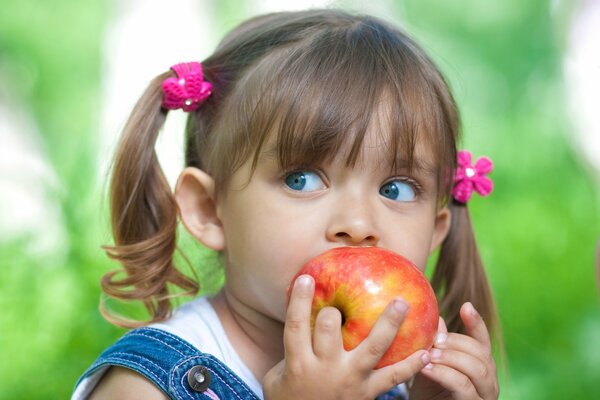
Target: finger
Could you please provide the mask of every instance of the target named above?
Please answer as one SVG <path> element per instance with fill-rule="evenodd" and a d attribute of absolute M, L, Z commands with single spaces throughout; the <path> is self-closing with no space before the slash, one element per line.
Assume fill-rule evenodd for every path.
<path fill-rule="evenodd" d="M 451 393 L 453 400 L 472 400 L 481 398 L 477 392 L 469 377 L 456 370 L 445 365 L 429 363 L 420 371 L 424 376 L 437 383 Z"/>
<path fill-rule="evenodd" d="M 408 312 L 408 305 L 402 298 L 396 298 L 390 302 L 376 322 L 369 334 L 357 347 L 354 352 L 357 365 L 364 370 L 372 370 L 384 354 L 394 339 L 401 324 Z"/>
<path fill-rule="evenodd" d="M 467 353 L 454 350 L 442 350 L 435 348 L 430 351 L 430 356 L 432 364 L 439 365 L 444 365 L 453 369 L 467 376 L 480 396 L 484 398 L 496 398 L 498 394 L 497 376 L 496 367 L 494 362 L 487 362 L 477 358 Z"/>
<path fill-rule="evenodd" d="M 408 381 L 426 366 L 430 360 L 428 353 L 425 351 L 419 351 L 414 353 L 405 359 L 399 362 L 373 371 L 367 382 L 369 386 L 369 392 L 373 393 L 372 398 L 400 384 Z"/>
<path fill-rule="evenodd" d="M 486 360 L 492 358 L 490 349 L 472 337 L 463 334 L 438 332 L 434 341 L 433 348 L 444 349 L 451 349 L 467 353 L 482 360 Z"/>
<path fill-rule="evenodd" d="M 491 342 L 489 333 L 483 319 L 470 302 L 467 302 L 461 307 L 460 312 L 461 318 L 469 335 L 486 347 L 491 349 Z"/>
<path fill-rule="evenodd" d="M 311 334 L 310 321 L 312 301 L 314 290 L 314 281 L 312 277 L 308 275 L 301 275 L 294 283 L 286 314 L 284 330 L 284 345 L 286 354 L 286 358 L 293 358 L 301 355 L 311 348 Z"/>
<path fill-rule="evenodd" d="M 438 330 L 438 332 L 448 333 L 448 330 L 444 320 L 442 317 L 439 317 Z"/>
<path fill-rule="evenodd" d="M 341 331 L 341 323 L 342 319 L 340 311 L 333 307 L 326 307 L 321 310 L 317 316 L 315 324 L 315 328 L 313 336 L 313 350 L 316 356 L 320 358 L 335 358 L 343 351 L 343 345 Z"/>

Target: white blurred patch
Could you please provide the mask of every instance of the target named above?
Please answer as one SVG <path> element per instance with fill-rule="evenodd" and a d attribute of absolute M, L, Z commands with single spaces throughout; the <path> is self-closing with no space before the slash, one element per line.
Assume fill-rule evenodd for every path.
<path fill-rule="evenodd" d="M 339 8 L 355 12 L 369 14 L 382 18 L 388 19 L 396 17 L 396 12 L 403 7 L 401 1 L 394 4 L 394 0 L 374 0 L 366 2 L 362 0 L 250 0 L 253 10 L 255 14 L 283 11 L 292 11 L 319 8 Z"/>
<path fill-rule="evenodd" d="M 335 1 L 327 0 L 254 0 L 252 3 L 253 7 L 257 14 L 280 11 L 304 10 L 314 8 L 323 8 L 331 5 Z"/>
<path fill-rule="evenodd" d="M 68 247 L 67 235 L 63 227 L 60 205 L 56 197 L 61 193 L 58 179 L 46 157 L 38 130 L 31 115 L 27 114 L 23 105 L 15 104 L 15 100 L 5 101 L 3 95 L 0 99 L 0 244 L 5 244 L 9 241 L 24 238 L 27 242 L 26 250 L 31 254 L 43 257 L 51 255 L 62 256 Z"/>
<path fill-rule="evenodd" d="M 104 44 L 104 59 L 101 131 L 101 155 L 106 158 L 101 160 L 100 175 L 105 175 L 121 131 L 134 105 L 151 80 L 177 63 L 201 60 L 209 55 L 217 44 L 216 31 L 213 20 L 215 3 L 207 0 L 179 0 L 175 2 L 169 2 L 162 0 L 116 0 L 114 4 L 114 13 L 107 28 Z M 156 150 L 163 170 L 173 186 L 184 164 L 183 144 L 184 140 L 185 114 L 181 111 L 170 112 L 164 128 L 157 141 Z"/>
<path fill-rule="evenodd" d="M 600 183 L 600 1 L 589 0 L 582 2 L 572 21 L 568 36 L 566 54 L 564 60 L 564 69 L 569 107 L 575 127 L 573 135 L 567 135 L 573 138 L 576 145 L 589 164 L 593 167 L 596 178 Z"/>
<path fill-rule="evenodd" d="M 372 295 L 376 295 L 381 291 L 382 287 L 377 283 L 370 279 L 367 279 L 364 284 L 365 289 Z"/>

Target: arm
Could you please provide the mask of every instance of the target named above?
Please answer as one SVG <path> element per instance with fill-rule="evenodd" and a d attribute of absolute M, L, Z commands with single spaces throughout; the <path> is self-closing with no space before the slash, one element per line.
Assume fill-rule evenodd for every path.
<path fill-rule="evenodd" d="M 151 382 L 144 377 L 129 369 L 120 367 L 111 367 L 100 381 L 91 394 L 89 400 L 104 400 L 117 399 L 140 400 L 165 400 L 169 398 L 157 387 Z"/>
<path fill-rule="evenodd" d="M 357 347 L 351 351 L 344 351 L 341 333 L 341 314 L 334 308 L 324 308 L 317 317 L 312 338 L 310 324 L 311 305 L 314 291 L 314 283 L 311 277 L 305 282 L 301 277 L 295 282 L 286 316 L 284 335 L 285 358 L 266 374 L 264 381 L 264 389 L 265 399 L 271 400 L 278 399 L 292 400 L 297 399 L 371 399 L 399 384 L 408 380 L 430 361 L 426 351 L 416 352 L 403 361 L 377 370 L 373 369 L 392 342 L 407 312 L 406 304 L 398 300 L 390 303 L 375 325 L 367 338 Z"/>

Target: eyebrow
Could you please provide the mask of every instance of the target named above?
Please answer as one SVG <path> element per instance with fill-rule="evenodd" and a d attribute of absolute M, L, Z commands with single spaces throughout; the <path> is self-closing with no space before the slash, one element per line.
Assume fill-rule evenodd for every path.
<path fill-rule="evenodd" d="M 408 163 L 405 157 L 400 156 L 396 158 L 394 172 L 406 171 L 409 170 L 433 176 L 437 176 L 438 171 L 437 167 L 431 163 L 418 158 L 414 158 L 412 164 Z M 271 146 L 259 153 L 259 159 L 263 159 L 270 160 L 277 159 L 278 155 L 278 150 L 277 146 Z M 381 164 L 382 167 L 389 163 L 386 162 Z"/>
<path fill-rule="evenodd" d="M 398 157 L 395 161 L 395 166 L 394 170 L 398 171 L 407 170 L 415 170 L 428 175 L 436 175 L 438 171 L 437 170 L 436 166 L 428 162 L 418 158 L 414 158 L 412 164 L 402 157 Z"/>
<path fill-rule="evenodd" d="M 277 158 L 279 152 L 277 146 L 271 146 L 265 150 L 261 150 L 258 159 L 264 158 L 271 159 Z"/>

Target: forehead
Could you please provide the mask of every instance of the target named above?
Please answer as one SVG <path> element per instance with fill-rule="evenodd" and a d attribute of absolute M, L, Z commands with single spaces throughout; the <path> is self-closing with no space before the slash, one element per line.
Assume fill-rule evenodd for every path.
<path fill-rule="evenodd" d="M 298 142 L 304 142 L 305 146 L 292 146 L 292 153 L 286 155 L 283 142 L 295 141 L 287 135 L 283 135 L 276 130 L 269 134 L 265 144 L 257 154 L 259 159 L 277 160 L 282 168 L 320 164 L 334 162 L 351 167 L 395 171 L 417 170 L 428 175 L 436 175 L 438 168 L 435 159 L 433 145 L 429 140 L 421 140 L 417 137 L 407 140 L 396 136 L 403 133 L 393 127 L 391 115 L 393 108 L 389 101 L 378 102 L 374 110 L 370 115 L 369 123 L 364 132 L 354 132 L 350 130 L 338 133 L 338 143 L 334 147 L 336 151 L 322 152 L 313 145 L 320 140 L 314 137 L 316 132 L 304 132 L 304 140 L 297 138 L 303 133 L 297 133 L 293 135 Z M 400 144 L 404 142 L 413 144 L 410 149 Z"/>
<path fill-rule="evenodd" d="M 377 106 L 373 113 L 367 130 L 362 141 L 356 161 L 358 167 L 367 167 L 366 163 L 377 163 L 381 169 L 398 170 L 407 170 L 416 169 L 429 174 L 435 175 L 437 171 L 436 161 L 434 156 L 435 148 L 434 142 L 427 136 L 426 132 L 418 131 L 407 132 L 395 123 L 393 116 L 395 104 L 386 97 Z M 347 158 L 352 146 L 347 142 L 342 156 Z"/>

